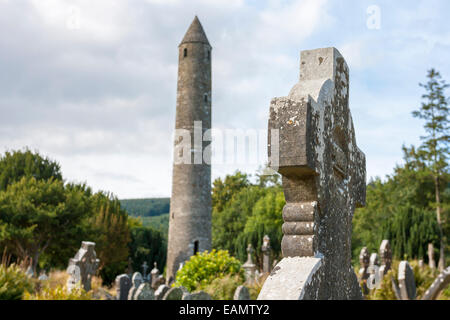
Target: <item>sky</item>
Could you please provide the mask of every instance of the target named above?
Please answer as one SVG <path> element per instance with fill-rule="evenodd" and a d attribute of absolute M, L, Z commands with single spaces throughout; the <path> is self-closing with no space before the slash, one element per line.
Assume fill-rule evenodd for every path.
<path fill-rule="evenodd" d="M 65 180 L 76 182 L 85 182 L 95 190 L 111 191 L 120 198 L 168 197 L 171 193 L 173 146 L 172 138 L 175 122 L 178 46 L 195 15 L 199 17 L 212 46 L 213 83 L 212 102 L 213 128 L 224 130 L 248 130 L 259 133 L 264 145 L 271 98 L 286 96 L 299 79 L 300 51 L 335 46 L 345 58 L 350 69 L 350 105 L 359 148 L 365 153 L 367 161 L 367 179 L 392 174 L 394 166 L 402 164 L 402 145 L 419 145 L 423 122 L 410 114 L 419 108 L 423 92 L 418 83 L 426 81 L 427 70 L 434 67 L 450 82 L 450 26 L 448 22 L 449 0 L 425 0 L 372 1 L 358 0 L 116 0 L 0 0 L 0 152 L 28 148 L 60 162 Z M 213 180 L 239 170 L 252 174 L 267 161 L 261 156 L 255 162 L 246 159 L 232 163 L 212 163 Z M 267 152 L 260 147 L 259 154 Z"/>

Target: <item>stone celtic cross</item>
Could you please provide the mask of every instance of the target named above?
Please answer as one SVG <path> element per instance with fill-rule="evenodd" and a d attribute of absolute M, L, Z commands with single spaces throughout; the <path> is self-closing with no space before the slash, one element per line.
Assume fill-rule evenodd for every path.
<path fill-rule="evenodd" d="M 351 265 L 351 240 L 352 220 L 355 208 L 365 206 L 366 184 L 365 156 L 357 147 L 353 123 L 349 105 L 349 70 L 343 57 L 334 47 L 301 52 L 300 81 L 293 88 L 288 97 L 276 98 L 271 101 L 269 124 L 269 165 L 281 174 L 286 202 L 283 212 L 284 223 L 282 229 L 284 235 L 281 246 L 284 258 L 274 270 L 262 290 L 260 298 L 278 298 L 268 293 L 272 278 L 297 263 L 297 270 L 303 270 L 306 283 L 302 282 L 300 274 L 298 280 L 303 283 L 301 289 L 292 287 L 292 296 L 285 290 L 283 299 L 309 298 L 314 299 L 347 299 L 362 298 L 356 276 Z M 314 293 L 309 293 L 308 285 L 314 287 Z"/>

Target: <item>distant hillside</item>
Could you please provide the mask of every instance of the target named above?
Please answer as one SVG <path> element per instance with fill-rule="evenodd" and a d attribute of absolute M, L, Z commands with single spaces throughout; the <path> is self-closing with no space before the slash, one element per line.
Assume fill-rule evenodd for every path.
<path fill-rule="evenodd" d="M 169 219 L 169 213 L 158 216 L 150 217 L 145 217 L 141 218 L 142 222 L 145 227 L 150 227 L 161 232 L 162 235 L 167 239 L 168 235 Z"/>
<path fill-rule="evenodd" d="M 169 213 L 170 211 L 170 198 L 151 198 L 149 199 L 132 199 L 120 200 L 122 207 L 127 211 L 129 215 L 137 217 L 154 217 Z"/>

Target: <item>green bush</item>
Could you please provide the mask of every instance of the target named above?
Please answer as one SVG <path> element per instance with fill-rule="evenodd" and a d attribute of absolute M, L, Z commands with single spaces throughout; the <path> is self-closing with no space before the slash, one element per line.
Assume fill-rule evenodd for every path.
<path fill-rule="evenodd" d="M 34 287 L 32 279 L 30 279 L 20 267 L 16 265 L 12 265 L 8 267 L 0 264 L 0 300 L 21 300 L 25 292 L 28 291 L 32 292 Z"/>
<path fill-rule="evenodd" d="M 227 275 L 222 278 L 216 278 L 208 285 L 202 290 L 211 295 L 213 300 L 233 300 L 235 291 L 236 291 L 237 287 L 243 284 L 242 278 L 238 275 Z"/>
<path fill-rule="evenodd" d="M 241 279 L 241 283 L 245 281 L 244 273 L 239 260 L 229 255 L 228 251 L 218 250 L 220 251 L 213 250 L 210 252 L 203 252 L 191 257 L 189 261 L 186 262 L 182 269 L 177 272 L 175 286 L 183 286 L 191 292 L 198 290 L 204 290 L 209 285 L 211 285 L 214 280 L 236 275 Z"/>

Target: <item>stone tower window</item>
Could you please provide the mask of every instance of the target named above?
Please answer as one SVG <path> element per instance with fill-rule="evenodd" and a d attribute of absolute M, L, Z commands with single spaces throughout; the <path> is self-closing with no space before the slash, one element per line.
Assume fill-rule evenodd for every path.
<path fill-rule="evenodd" d="M 187 57 L 188 53 L 188 52 L 187 48 L 183 48 L 185 49 L 182 51 L 184 51 L 183 56 L 186 57 Z"/>
<path fill-rule="evenodd" d="M 208 50 L 207 54 L 208 60 L 209 61 L 210 60 L 211 52 Z"/>
<path fill-rule="evenodd" d="M 197 240 L 195 241 L 194 242 L 193 255 L 196 255 L 199 250 L 199 241 Z"/>
<path fill-rule="evenodd" d="M 204 102 L 207 103 L 208 101 L 208 96 L 206 93 L 204 96 Z"/>

